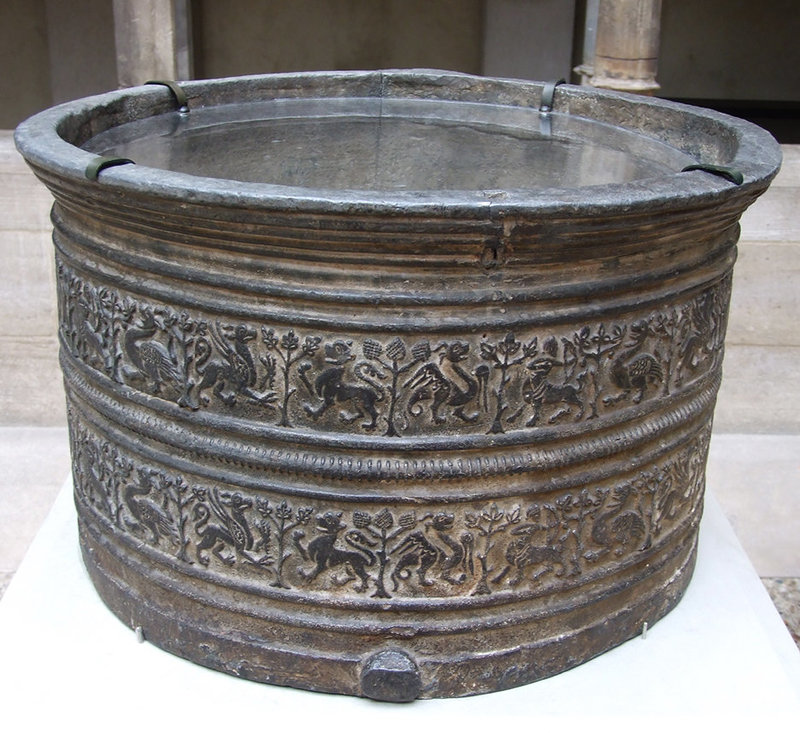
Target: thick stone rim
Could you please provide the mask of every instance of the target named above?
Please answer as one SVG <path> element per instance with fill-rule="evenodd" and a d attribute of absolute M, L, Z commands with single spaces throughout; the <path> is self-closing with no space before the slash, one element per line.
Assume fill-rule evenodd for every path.
<path fill-rule="evenodd" d="M 566 188 L 497 191 L 339 191 L 251 183 L 190 175 L 132 164 L 104 170 L 99 184 L 85 179 L 85 167 L 97 157 L 77 146 L 109 126 L 174 110 L 172 94 L 164 87 L 151 85 L 116 91 L 56 106 L 30 118 L 18 127 L 14 136 L 19 150 L 38 173 L 90 186 L 111 186 L 121 191 L 212 206 L 351 213 L 356 206 L 362 214 L 493 217 L 502 213 L 564 215 L 622 214 L 711 205 L 732 195 L 753 198 L 765 189 L 780 167 L 780 147 L 769 133 L 750 123 L 720 113 L 647 97 L 565 85 L 559 86 L 553 112 L 571 114 L 612 124 L 675 145 L 676 130 L 691 130 L 688 140 L 701 138 L 711 154 L 698 162 L 729 166 L 742 172 L 745 181 L 739 186 L 706 172 L 695 171 L 619 184 Z M 351 96 L 434 99 L 538 108 L 543 83 L 478 77 L 448 72 L 420 70 L 280 74 L 185 82 L 190 107 L 221 105 L 248 94 L 289 97 Z"/>

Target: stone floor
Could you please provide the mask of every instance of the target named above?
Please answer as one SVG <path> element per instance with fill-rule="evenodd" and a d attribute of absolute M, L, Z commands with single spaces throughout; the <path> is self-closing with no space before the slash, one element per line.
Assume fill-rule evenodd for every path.
<path fill-rule="evenodd" d="M 795 316 L 800 310 L 800 146 L 784 146 L 784 167 L 772 187 L 743 217 L 739 262 L 736 267 L 723 383 L 718 402 L 707 480 L 796 640 L 800 643 L 800 337 Z M 68 473 L 69 462 L 63 396 L 56 357 L 54 280 L 49 238 L 49 194 L 31 175 L 14 149 L 11 131 L 0 132 L 0 280 L 0 447 L 0 596 L 5 589 Z"/>
<path fill-rule="evenodd" d="M 800 647 L 800 578 L 761 578 L 764 584 L 793 638 L 796 644 Z"/>

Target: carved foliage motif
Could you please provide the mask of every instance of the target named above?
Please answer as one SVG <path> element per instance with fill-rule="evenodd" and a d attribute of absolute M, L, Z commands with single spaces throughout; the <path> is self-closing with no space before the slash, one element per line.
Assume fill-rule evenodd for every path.
<path fill-rule="evenodd" d="M 188 566 L 229 573 L 289 591 L 332 593 L 376 598 L 407 597 L 452 597 L 547 589 L 648 552 L 688 517 L 699 516 L 709 431 L 705 429 L 692 444 L 634 476 L 536 500 L 408 508 L 385 506 L 334 507 L 314 501 L 291 503 L 287 500 L 211 484 L 147 465 L 96 434 L 71 412 L 70 423 L 77 502 L 93 517 L 113 532 Z"/>
<path fill-rule="evenodd" d="M 244 414 L 275 425 L 395 436 L 446 433 L 496 433 L 592 419 L 625 407 L 670 394 L 718 366 L 721 355 L 730 282 L 726 280 L 685 301 L 626 320 L 588 323 L 577 328 L 562 327 L 546 332 L 438 338 L 363 337 L 281 330 L 261 324 L 213 320 L 157 303 L 145 303 L 111 289 L 92 285 L 61 262 L 58 267 L 62 340 L 74 357 L 115 381 L 189 409 Z"/>

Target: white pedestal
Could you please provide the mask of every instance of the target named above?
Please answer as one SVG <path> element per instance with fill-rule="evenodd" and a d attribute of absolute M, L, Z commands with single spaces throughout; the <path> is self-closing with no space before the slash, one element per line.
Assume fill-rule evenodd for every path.
<path fill-rule="evenodd" d="M 677 719 L 709 719 L 717 730 L 720 720 L 756 719 L 765 731 L 765 721 L 786 721 L 788 731 L 800 724 L 800 655 L 714 498 L 708 497 L 701 529 L 698 562 L 693 580 L 678 608 L 649 630 L 646 639 L 637 638 L 579 667 L 552 678 L 512 690 L 470 698 L 425 701 L 396 705 L 252 683 L 199 667 L 146 644 L 137 644 L 134 633 L 118 621 L 97 598 L 80 558 L 70 484 L 65 486 L 0 604 L 0 718 L 6 731 L 80 729 L 84 731 L 267 731 L 398 730 L 423 725 L 425 730 L 455 725 L 454 733 L 514 722 L 527 726 L 550 717 L 559 731 L 570 731 L 580 721 L 593 732 L 633 724 L 651 731 L 672 727 Z"/>

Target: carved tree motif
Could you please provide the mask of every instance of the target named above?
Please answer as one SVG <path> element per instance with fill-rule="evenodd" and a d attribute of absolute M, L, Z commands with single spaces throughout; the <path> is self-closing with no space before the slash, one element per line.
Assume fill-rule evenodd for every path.
<path fill-rule="evenodd" d="M 169 500 L 174 506 L 177 514 L 176 523 L 176 528 L 178 544 L 178 550 L 175 556 L 181 561 L 192 564 L 187 552 L 187 547 L 192 541 L 186 530 L 190 517 L 189 510 L 204 498 L 197 488 L 191 488 L 182 476 L 173 477 L 161 474 L 161 481 L 162 489 Z"/>
<path fill-rule="evenodd" d="M 286 551 L 286 534 L 300 526 L 306 526 L 314 510 L 309 507 L 298 508 L 295 512 L 284 500 L 273 508 L 268 500 L 258 499 L 256 503 L 257 510 L 262 518 L 256 525 L 261 534 L 261 544 L 266 558 L 269 545 L 272 539 L 272 529 L 275 530 L 277 550 L 273 571 L 276 579 L 270 584 L 274 587 L 290 589 L 283 576 L 283 568 L 285 561 L 293 554 Z M 294 538 L 299 539 L 300 534 Z"/>
<path fill-rule="evenodd" d="M 261 329 L 263 342 L 270 353 L 276 355 L 281 362 L 281 370 L 283 377 L 283 396 L 281 408 L 280 426 L 291 427 L 288 415 L 289 400 L 296 391 L 296 387 L 290 385 L 290 376 L 292 369 L 301 358 L 314 356 L 320 345 L 321 338 L 316 336 L 306 336 L 301 345 L 300 339 L 292 328 L 279 339 L 273 329 L 266 329 L 263 325 Z M 269 354 L 265 357 L 261 357 L 262 363 L 266 366 L 268 374 L 274 377 L 275 369 L 275 358 Z"/>
<path fill-rule="evenodd" d="M 580 562 L 584 553 L 586 532 L 589 526 L 589 521 L 595 517 L 598 509 L 603 503 L 604 495 L 598 490 L 592 491 L 584 489 L 576 496 L 568 494 L 558 498 L 552 505 L 546 505 L 556 518 L 560 526 L 566 533 L 561 541 L 564 546 L 568 539 L 572 539 L 573 550 L 569 558 L 571 569 L 568 574 L 572 576 L 578 575 L 582 572 Z"/>
<path fill-rule="evenodd" d="M 621 343 L 625 336 L 626 328 L 622 326 L 614 326 L 610 332 L 607 331 L 604 324 L 600 324 L 594 333 L 589 326 L 585 326 L 573 335 L 572 340 L 579 355 L 579 368 L 584 369 L 590 385 L 592 395 L 590 404 L 591 412 L 589 419 L 598 417 L 598 407 L 603 392 L 603 388 L 600 377 L 609 354 Z"/>
<path fill-rule="evenodd" d="M 198 357 L 197 350 L 198 341 L 204 338 L 208 332 L 208 326 L 205 321 L 193 319 L 186 311 L 178 313 L 170 309 L 164 308 L 156 311 L 162 316 L 164 327 L 168 332 L 168 341 L 175 356 L 176 365 L 178 370 L 180 386 L 177 402 L 179 406 L 188 407 L 194 410 L 199 409 L 199 401 L 191 396 L 191 392 L 196 383 L 190 378 L 193 368 L 193 364 Z"/>
<path fill-rule="evenodd" d="M 679 358 L 681 345 L 685 340 L 689 331 L 689 322 L 687 316 L 687 306 L 683 305 L 671 308 L 664 312 L 654 313 L 650 318 L 649 326 L 650 334 L 660 342 L 661 346 L 660 351 L 663 355 L 662 360 L 662 365 L 664 377 L 662 383 L 662 394 L 667 397 L 671 392 L 672 385 L 680 387 L 682 379 L 679 366 L 676 362 Z"/>
<path fill-rule="evenodd" d="M 130 298 L 126 297 L 117 299 L 113 311 L 113 324 L 112 353 L 111 358 L 112 362 L 111 377 L 116 383 L 124 383 L 123 373 L 125 353 L 122 345 L 125 333 L 130 324 L 137 309 L 137 303 Z"/>
<path fill-rule="evenodd" d="M 385 508 L 374 515 L 361 511 L 353 512 L 353 523 L 356 528 L 368 532 L 377 542 L 377 548 L 374 553 L 378 563 L 378 574 L 375 580 L 376 590 L 372 597 L 379 598 L 391 598 L 385 587 L 385 573 L 390 553 L 389 544 L 393 542 L 399 537 L 413 529 L 418 522 L 414 511 L 403 513 L 397 520 L 397 528 L 392 530 L 396 523 L 393 514 Z"/>
<path fill-rule="evenodd" d="M 480 563 L 481 573 L 478 583 L 471 595 L 487 595 L 492 592 L 489 583 L 489 574 L 492 569 L 488 564 L 488 557 L 495 544 L 494 535 L 505 532 L 509 527 L 520 522 L 521 508 L 517 506 L 510 510 L 500 508 L 494 502 L 489 508 L 480 513 L 466 513 L 465 518 L 465 525 L 476 532 L 483 540 L 482 551 L 476 553 Z"/>
<path fill-rule="evenodd" d="M 496 407 L 494 418 L 488 432 L 490 434 L 504 433 L 503 415 L 510 408 L 506 398 L 506 389 L 511 380 L 509 370 L 522 363 L 525 359 L 534 357 L 537 352 L 537 338 L 535 337 L 525 344 L 516 339 L 513 333 L 508 333 L 503 339 L 494 344 L 486 340 L 481 341 L 480 349 L 482 358 L 491 364 L 491 368 L 499 372 L 499 384 L 494 391 Z"/>
<path fill-rule="evenodd" d="M 87 364 L 97 367 L 106 374 L 111 374 L 111 357 L 109 348 L 110 330 L 100 290 L 80 280 L 76 280 L 72 282 L 74 301 L 70 312 L 73 319 L 70 331 L 75 355 Z"/>
<path fill-rule="evenodd" d="M 395 425 L 395 412 L 399 395 L 398 388 L 398 382 L 400 377 L 416 365 L 430 358 L 431 352 L 429 341 L 422 341 L 415 344 L 411 350 L 411 358 L 407 363 L 403 364 L 407 356 L 406 347 L 400 338 L 396 337 L 386 346 L 385 355 L 383 359 L 384 350 L 382 344 L 372 339 L 365 339 L 362 345 L 362 350 L 365 358 L 377 362 L 391 374 L 391 383 L 387 388 L 390 399 L 387 417 L 387 425 L 386 436 L 395 436 L 399 434 Z"/>

